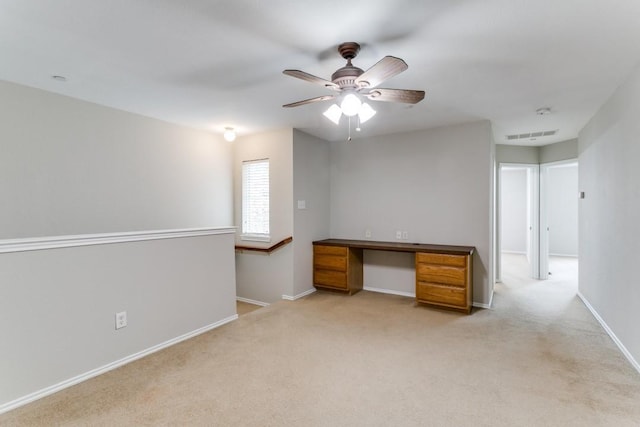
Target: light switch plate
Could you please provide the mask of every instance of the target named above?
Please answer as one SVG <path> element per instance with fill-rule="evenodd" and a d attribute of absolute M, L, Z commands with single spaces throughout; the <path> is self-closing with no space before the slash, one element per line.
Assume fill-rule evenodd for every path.
<path fill-rule="evenodd" d="M 299 200 L 298 199 L 297 204 L 298 209 L 306 209 L 306 201 L 304 200 Z"/>

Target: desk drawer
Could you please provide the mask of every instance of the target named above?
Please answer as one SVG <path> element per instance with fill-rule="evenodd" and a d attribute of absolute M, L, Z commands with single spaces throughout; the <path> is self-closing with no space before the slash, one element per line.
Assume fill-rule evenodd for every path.
<path fill-rule="evenodd" d="M 318 255 L 320 254 L 327 255 L 342 256 L 346 257 L 348 252 L 348 247 L 335 246 L 313 245 L 314 254 Z"/>
<path fill-rule="evenodd" d="M 436 284 L 432 283 L 418 282 L 416 288 L 416 298 L 418 301 L 430 303 L 439 304 L 456 307 L 466 308 L 466 290 L 463 288 Z"/>
<path fill-rule="evenodd" d="M 324 286 L 341 289 L 347 289 L 347 273 L 329 270 L 319 269 L 315 268 L 313 275 L 313 281 L 315 285 Z"/>
<path fill-rule="evenodd" d="M 418 252 L 416 255 L 416 263 L 424 263 L 450 266 L 466 268 L 467 264 L 467 256 L 463 255 L 438 254 L 434 253 L 425 253 Z"/>
<path fill-rule="evenodd" d="M 420 281 L 443 284 L 464 287 L 466 286 L 466 274 L 467 270 L 464 268 L 452 267 L 419 263 L 416 266 L 416 280 Z"/>
<path fill-rule="evenodd" d="M 348 259 L 346 255 L 342 256 L 330 255 L 324 254 L 320 254 L 316 253 L 314 256 L 314 268 L 322 269 L 326 269 L 347 272 L 347 261 Z"/>

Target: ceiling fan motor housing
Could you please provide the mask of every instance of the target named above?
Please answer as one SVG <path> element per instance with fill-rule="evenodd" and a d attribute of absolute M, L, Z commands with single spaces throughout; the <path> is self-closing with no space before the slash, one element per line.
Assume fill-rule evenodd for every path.
<path fill-rule="evenodd" d="M 355 79 L 361 75 L 364 71 L 358 67 L 352 66 L 350 60 L 347 65 L 339 69 L 334 73 L 332 75 L 332 82 L 338 85 L 342 89 L 357 88 L 357 83 L 356 85 Z"/>
<path fill-rule="evenodd" d="M 353 42 L 346 42 L 341 44 L 338 48 L 340 55 L 347 60 L 347 64 L 333 73 L 331 78 L 333 83 L 337 84 L 341 89 L 358 88 L 355 79 L 365 72 L 361 69 L 352 65 L 351 60 L 356 57 L 360 49 L 360 44 Z"/>

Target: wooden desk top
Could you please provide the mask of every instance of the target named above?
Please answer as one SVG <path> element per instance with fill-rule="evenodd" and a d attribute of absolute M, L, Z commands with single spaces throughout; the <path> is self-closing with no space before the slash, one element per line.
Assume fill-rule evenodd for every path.
<path fill-rule="evenodd" d="M 372 250 L 380 250 L 400 252 L 425 252 L 458 255 L 472 255 L 476 247 L 465 246 L 443 245 L 393 242 L 384 242 L 364 240 L 334 239 L 324 239 L 326 240 L 314 241 L 312 245 L 335 246 L 339 246 L 363 249 Z"/>

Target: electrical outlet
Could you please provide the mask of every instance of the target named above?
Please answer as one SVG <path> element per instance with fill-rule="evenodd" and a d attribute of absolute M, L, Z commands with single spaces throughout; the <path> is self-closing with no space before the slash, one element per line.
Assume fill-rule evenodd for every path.
<path fill-rule="evenodd" d="M 366 229 L 368 230 L 365 230 L 365 238 L 370 238 L 372 237 L 372 233 L 370 229 Z"/>
<path fill-rule="evenodd" d="M 408 240 L 408 233 L 407 231 L 403 231 L 402 234 L 402 239 L 407 240 Z"/>
<path fill-rule="evenodd" d="M 122 311 L 124 312 L 119 312 L 115 314 L 115 330 L 123 328 L 127 326 L 127 315 L 126 311 Z"/>
<path fill-rule="evenodd" d="M 396 239 L 402 239 L 402 231 L 398 231 L 400 230 L 396 231 Z"/>

